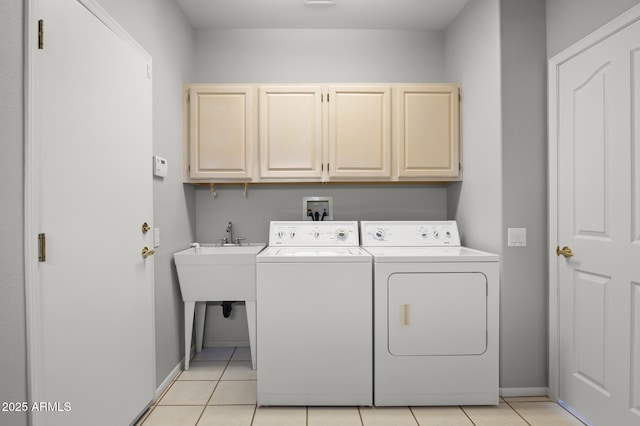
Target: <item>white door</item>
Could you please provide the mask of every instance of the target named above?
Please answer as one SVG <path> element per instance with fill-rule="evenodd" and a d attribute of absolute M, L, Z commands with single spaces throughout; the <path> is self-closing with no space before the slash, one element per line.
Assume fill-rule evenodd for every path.
<path fill-rule="evenodd" d="M 153 257 L 142 257 L 142 247 L 153 248 L 151 233 L 141 231 L 144 222 L 152 226 L 152 119 L 150 59 L 93 1 L 60 0 L 55 2 L 33 0 L 29 26 L 35 30 L 38 18 L 44 22 L 44 48 L 30 47 L 30 137 L 27 155 L 26 208 L 31 217 L 27 222 L 27 279 L 29 328 L 30 398 L 32 403 L 49 403 L 31 410 L 32 425 L 126 425 L 131 423 L 153 399 L 155 388 Z M 38 262 L 35 246 L 39 233 L 46 233 L 46 260 Z"/>
<path fill-rule="evenodd" d="M 557 69 L 557 154 L 558 158 L 557 205 L 557 245 L 570 248 L 557 257 L 559 376 L 559 397 L 595 425 L 640 425 L 640 262 L 640 144 L 640 23 L 635 23 L 561 63 Z"/>

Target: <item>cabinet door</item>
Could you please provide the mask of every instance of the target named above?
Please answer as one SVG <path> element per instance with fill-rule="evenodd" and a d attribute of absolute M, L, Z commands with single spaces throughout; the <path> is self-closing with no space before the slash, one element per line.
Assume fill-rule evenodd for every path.
<path fill-rule="evenodd" d="M 245 179 L 251 177 L 253 132 L 253 96 L 251 87 L 193 85 L 190 89 L 190 112 L 189 116 L 190 126 L 189 148 L 190 152 L 190 160 L 189 177 L 193 179 Z"/>
<path fill-rule="evenodd" d="M 397 137 L 398 159 L 398 177 L 403 178 L 456 178 L 460 176 L 459 155 L 459 87 L 455 85 L 424 85 L 410 86 L 400 85 L 398 89 L 398 133 Z"/>
<path fill-rule="evenodd" d="M 329 131 L 328 140 L 329 154 L 327 167 L 329 178 L 341 177 L 348 178 L 387 178 L 391 176 L 391 147 L 390 86 L 330 86 L 329 91 Z"/>
<path fill-rule="evenodd" d="M 260 88 L 259 108 L 260 126 L 259 136 L 260 156 L 260 176 L 264 178 L 320 178 L 322 173 L 322 131 L 321 86 L 295 86 L 273 87 L 265 86 Z"/>

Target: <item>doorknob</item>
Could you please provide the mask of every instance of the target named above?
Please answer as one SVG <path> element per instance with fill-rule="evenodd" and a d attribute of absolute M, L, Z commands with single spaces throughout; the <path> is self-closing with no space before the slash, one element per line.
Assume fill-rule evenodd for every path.
<path fill-rule="evenodd" d="M 565 245 L 562 249 L 558 246 L 557 245 L 556 252 L 559 257 L 561 255 L 565 257 L 565 258 L 569 258 L 573 256 L 574 255 L 572 250 L 570 247 L 566 246 Z"/>
<path fill-rule="evenodd" d="M 143 248 L 141 253 L 144 258 L 146 258 L 154 254 L 155 254 L 155 252 L 154 250 L 150 250 L 147 246 L 143 247 Z"/>

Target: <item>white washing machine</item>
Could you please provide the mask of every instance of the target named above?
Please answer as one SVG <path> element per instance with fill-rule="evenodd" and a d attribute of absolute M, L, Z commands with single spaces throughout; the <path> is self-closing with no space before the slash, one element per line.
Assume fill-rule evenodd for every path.
<path fill-rule="evenodd" d="M 373 389 L 372 340 L 372 256 L 359 246 L 358 222 L 302 222 L 275 222 L 270 223 L 269 246 L 256 257 L 257 343 L 257 405 L 371 405 Z"/>
<path fill-rule="evenodd" d="M 454 221 L 361 222 L 362 246 L 373 255 L 374 269 L 374 406 L 436 405 L 498 405 L 499 295 L 499 260 L 497 255 L 461 247 L 457 225 Z"/>

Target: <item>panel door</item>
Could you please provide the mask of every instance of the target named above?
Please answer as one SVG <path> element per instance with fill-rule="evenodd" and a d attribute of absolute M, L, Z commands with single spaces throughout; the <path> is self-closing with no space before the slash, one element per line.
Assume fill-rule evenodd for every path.
<path fill-rule="evenodd" d="M 402 178 L 456 178 L 460 175 L 459 110 L 459 85 L 420 85 L 412 86 L 400 85 L 398 89 L 397 150 L 398 176 Z"/>
<path fill-rule="evenodd" d="M 282 87 L 261 87 L 259 100 L 260 122 L 259 142 L 260 150 L 260 178 L 321 178 L 322 172 L 322 115 L 321 100 L 322 90 L 320 86 L 286 86 Z"/>
<path fill-rule="evenodd" d="M 487 347 L 487 278 L 483 273 L 396 273 L 389 276 L 388 283 L 388 351 L 395 356 L 449 355 L 478 355 L 484 353 Z"/>
<path fill-rule="evenodd" d="M 640 271 L 637 267 L 640 258 L 639 161 L 640 150 L 638 145 L 640 65 L 640 24 L 636 23 L 611 36 L 560 65 L 558 72 L 558 245 L 572 248 L 573 256 L 565 250 L 566 257 L 558 257 L 559 350 L 560 398 L 596 425 L 636 425 L 640 423 L 640 326 Z"/>
<path fill-rule="evenodd" d="M 189 100 L 189 152 L 189 177 L 193 179 L 249 179 L 252 175 L 252 155 L 254 135 L 253 93 L 251 87 L 239 86 L 224 86 L 194 85 L 190 87 Z"/>
<path fill-rule="evenodd" d="M 153 278 L 154 258 L 141 255 L 143 247 L 153 248 L 152 233 L 141 231 L 144 221 L 153 227 L 152 134 L 152 95 L 151 60 L 94 2 L 61 0 L 56 2 L 39 1 L 39 15 L 45 22 L 45 49 L 33 51 L 33 96 L 30 108 L 33 120 L 33 149 L 28 155 L 29 197 L 26 204 L 32 221 L 26 247 L 33 247 L 39 232 L 46 233 L 46 259 L 40 262 L 34 249 L 28 257 L 30 306 L 30 396 L 34 402 L 45 402 L 49 408 L 31 411 L 30 425 L 130 425 L 153 399 L 155 387 L 154 300 Z"/>
<path fill-rule="evenodd" d="M 330 86 L 329 91 L 329 107 L 328 162 L 327 166 L 329 178 L 387 178 L 391 176 L 391 127 L 390 104 L 390 88 L 386 86 Z"/>

